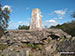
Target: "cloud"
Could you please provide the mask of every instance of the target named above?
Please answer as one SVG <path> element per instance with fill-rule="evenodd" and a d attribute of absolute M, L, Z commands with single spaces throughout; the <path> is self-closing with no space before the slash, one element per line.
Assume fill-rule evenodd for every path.
<path fill-rule="evenodd" d="M 20 24 L 23 25 L 29 26 L 30 25 L 29 22 L 24 22 Z"/>
<path fill-rule="evenodd" d="M 17 29 L 19 25 L 24 25 L 29 26 L 29 22 L 19 21 L 17 22 L 11 21 L 10 20 L 8 29 Z"/>
<path fill-rule="evenodd" d="M 22 23 L 22 21 L 18 21 L 18 23 Z"/>
<path fill-rule="evenodd" d="M 58 25 L 57 24 L 57 22 L 53 19 L 49 19 L 51 20 L 48 20 L 45 22 L 50 24 L 50 26 Z"/>
<path fill-rule="evenodd" d="M 41 11 L 40 13 L 41 17 L 44 17 L 43 13 Z"/>
<path fill-rule="evenodd" d="M 9 12 L 12 12 L 11 7 L 12 6 L 6 5 L 2 7 L 3 11 L 5 8 L 9 8 L 7 9 L 11 11 Z"/>
<path fill-rule="evenodd" d="M 66 13 L 66 9 L 64 10 L 56 10 L 53 12 L 60 16 L 64 16 Z"/>
<path fill-rule="evenodd" d="M 52 19 L 50 20 L 45 21 L 48 23 L 56 23 L 56 21 Z"/>
<path fill-rule="evenodd" d="M 26 8 L 26 10 L 29 10 L 29 8 Z"/>
<path fill-rule="evenodd" d="M 59 17 L 58 19 L 63 19 L 63 17 Z"/>
<path fill-rule="evenodd" d="M 57 14 L 58 17 L 53 19 L 65 19 L 62 17 L 64 17 L 67 11 L 67 8 L 63 10 L 55 10 L 54 13 Z"/>
<path fill-rule="evenodd" d="M 59 17 L 57 18 L 53 18 L 56 19 L 63 19 L 63 17 Z"/>
<path fill-rule="evenodd" d="M 42 14 L 41 17 L 44 17 Z"/>
<path fill-rule="evenodd" d="M 21 25 L 25 25 L 29 26 L 29 22 L 18 21 L 17 25 L 18 24 Z"/>

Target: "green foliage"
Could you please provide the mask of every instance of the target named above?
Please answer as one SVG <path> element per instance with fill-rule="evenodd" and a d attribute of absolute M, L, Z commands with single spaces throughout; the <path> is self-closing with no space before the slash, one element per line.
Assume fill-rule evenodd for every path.
<path fill-rule="evenodd" d="M 62 41 L 62 42 L 57 43 L 57 51 L 62 52 L 74 52 L 75 50 L 75 39 L 72 39 L 75 37 L 71 37 L 71 38 L 67 40 L 67 39 Z"/>
<path fill-rule="evenodd" d="M 31 54 L 29 54 L 29 56 L 34 56 Z"/>
<path fill-rule="evenodd" d="M 65 39 L 63 35 L 62 37 L 60 38 L 64 40 Z"/>
<path fill-rule="evenodd" d="M 4 51 L 3 50 L 9 47 L 8 46 L 7 44 L 0 44 L 0 50 Z"/>
<path fill-rule="evenodd" d="M 18 29 L 22 29 L 29 30 L 30 26 L 23 25 L 19 25 Z"/>
<path fill-rule="evenodd" d="M 26 44 L 27 43 L 22 43 L 22 45 L 20 45 L 24 48 L 25 47 L 32 47 L 33 49 L 34 45 L 30 43 Z"/>
<path fill-rule="evenodd" d="M 8 24 L 10 11 L 8 8 L 9 7 L 5 7 L 3 10 L 1 5 L 0 4 L 0 27 L 2 27 L 4 29 L 8 27 Z"/>
<path fill-rule="evenodd" d="M 25 44 L 27 43 L 22 43 L 21 47 L 25 48 L 26 47 L 37 48 L 40 50 L 41 50 L 41 46 L 42 45 L 38 44 L 35 45 L 31 43 Z"/>
<path fill-rule="evenodd" d="M 38 44 L 33 47 L 41 49 L 41 45 L 39 44 Z"/>
<path fill-rule="evenodd" d="M 16 51 L 18 49 L 14 48 L 13 47 L 13 51 Z"/>
<path fill-rule="evenodd" d="M 4 31 L 8 26 L 9 16 L 10 10 L 7 8 L 9 7 L 7 7 L 3 9 L 2 8 L 1 3 L 0 6 L 0 37 L 1 37 Z"/>
<path fill-rule="evenodd" d="M 5 30 L 0 30 L 0 37 L 1 37 L 4 31 Z"/>
<path fill-rule="evenodd" d="M 22 42 L 21 47 L 24 47 L 22 48 L 29 46 L 25 43 L 23 43 Z"/>
<path fill-rule="evenodd" d="M 71 15 L 74 19 L 75 17 L 75 13 L 74 11 Z"/>
<path fill-rule="evenodd" d="M 47 40 L 49 44 L 51 40 L 49 39 L 47 39 Z"/>
<path fill-rule="evenodd" d="M 75 21 L 73 21 L 71 22 L 65 23 L 61 25 L 52 26 L 51 28 L 56 28 L 61 29 L 65 32 L 73 36 L 75 36 Z"/>
<path fill-rule="evenodd" d="M 33 49 L 34 45 L 30 43 L 29 42 L 28 47 L 32 47 Z"/>

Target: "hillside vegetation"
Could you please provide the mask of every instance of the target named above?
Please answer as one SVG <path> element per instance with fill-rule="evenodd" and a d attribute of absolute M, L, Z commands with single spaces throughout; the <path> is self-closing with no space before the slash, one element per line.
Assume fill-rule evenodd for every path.
<path fill-rule="evenodd" d="M 30 26 L 23 25 L 19 25 L 18 29 L 23 30 L 23 29 L 28 30 L 29 30 Z"/>
<path fill-rule="evenodd" d="M 74 20 L 71 22 L 65 23 L 61 25 L 59 25 L 59 24 L 55 26 L 51 26 L 50 28 L 56 28 L 61 29 L 65 32 L 73 36 L 75 36 L 75 21 Z"/>

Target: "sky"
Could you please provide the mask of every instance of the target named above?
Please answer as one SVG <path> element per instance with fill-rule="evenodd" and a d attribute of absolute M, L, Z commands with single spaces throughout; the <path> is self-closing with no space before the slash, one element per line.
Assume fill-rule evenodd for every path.
<path fill-rule="evenodd" d="M 70 22 L 75 19 L 71 17 L 72 12 L 75 11 L 75 0 L 0 0 L 0 4 L 2 5 L 2 8 L 8 7 L 9 9 L 10 11 L 11 9 L 11 13 L 9 14 L 10 18 L 9 22 L 8 25 L 9 23 L 8 29 L 17 29 L 19 25 L 30 25 L 30 21 L 31 17 L 32 9 L 36 8 L 40 9 L 41 13 L 41 18 L 42 16 L 41 21 L 42 19 L 42 25 L 43 27 L 46 26 L 48 27 L 59 24 L 62 24 L 66 22 Z"/>

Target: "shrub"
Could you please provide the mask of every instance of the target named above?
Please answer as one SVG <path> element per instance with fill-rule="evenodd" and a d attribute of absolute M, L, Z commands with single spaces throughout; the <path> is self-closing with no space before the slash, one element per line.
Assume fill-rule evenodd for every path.
<path fill-rule="evenodd" d="M 19 25 L 18 29 L 20 29 L 23 30 L 21 29 L 29 30 L 30 26 L 23 25 Z"/>
<path fill-rule="evenodd" d="M 55 26 L 51 26 L 50 28 L 56 28 L 61 29 L 65 32 L 73 36 L 75 36 L 75 21 L 72 21 L 72 22 L 61 24 L 63 25 L 59 25 L 59 24 Z"/>

